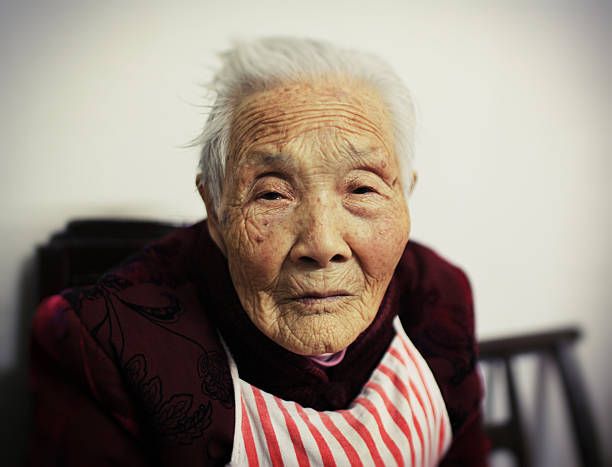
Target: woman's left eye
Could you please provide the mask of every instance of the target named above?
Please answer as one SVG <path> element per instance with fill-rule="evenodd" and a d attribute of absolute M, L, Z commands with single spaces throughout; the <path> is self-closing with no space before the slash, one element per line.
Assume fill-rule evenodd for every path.
<path fill-rule="evenodd" d="M 351 192 L 354 194 L 365 194 L 370 193 L 375 191 L 370 187 L 366 186 L 361 186 L 357 188 L 356 188 Z"/>
<path fill-rule="evenodd" d="M 282 195 L 277 192 L 267 192 L 260 195 L 260 199 L 268 200 L 270 201 L 282 199 Z"/>

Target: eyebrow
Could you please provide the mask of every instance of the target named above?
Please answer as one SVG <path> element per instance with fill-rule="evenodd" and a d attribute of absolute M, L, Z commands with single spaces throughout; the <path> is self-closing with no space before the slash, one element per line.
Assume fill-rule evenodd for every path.
<path fill-rule="evenodd" d="M 293 157 L 289 154 L 280 152 L 276 153 L 255 150 L 247 154 L 247 158 L 249 166 L 260 166 L 269 167 L 271 170 L 259 175 L 256 179 L 272 172 L 284 178 L 296 168 L 296 163 Z M 384 180 L 388 178 L 384 173 L 384 165 L 380 166 L 379 154 L 375 151 L 357 149 L 351 141 L 346 141 L 341 150 L 345 155 L 355 160 L 353 162 L 347 161 L 345 162 L 354 169 L 361 169 L 370 171 L 378 175 Z"/>
<path fill-rule="evenodd" d="M 277 153 L 273 153 L 261 151 L 253 151 L 248 154 L 247 157 L 249 164 L 278 165 L 289 165 L 293 164 L 293 162 L 290 155 L 281 152 Z"/>
<path fill-rule="evenodd" d="M 356 158 L 364 158 L 372 155 L 373 154 L 369 151 L 358 150 L 351 142 L 348 142 L 346 150 L 352 156 Z"/>
<path fill-rule="evenodd" d="M 376 167 L 381 162 L 380 158 L 380 154 L 376 151 L 364 150 L 360 150 L 355 147 L 351 142 L 348 142 L 345 149 L 346 154 L 356 159 L 358 164 L 366 164 L 359 167 L 364 167 L 368 166 L 367 162 L 374 162 Z"/>
<path fill-rule="evenodd" d="M 248 165 L 260 165 L 278 167 L 294 167 L 295 163 L 293 159 L 290 155 L 283 153 L 271 153 L 260 151 L 254 151 L 247 154 Z"/>
<path fill-rule="evenodd" d="M 360 150 L 355 147 L 350 141 L 347 141 L 346 148 L 346 152 L 352 157 L 358 160 L 354 168 L 359 169 L 366 170 L 374 173 L 378 176 L 391 188 L 397 184 L 398 176 L 390 177 L 386 170 L 387 164 L 379 159 L 379 155 L 376 151 Z"/>
<path fill-rule="evenodd" d="M 294 166 L 295 164 L 291 155 L 284 153 L 271 153 L 263 151 L 253 151 L 248 153 L 247 158 L 250 166 L 258 164 L 264 165 L 287 166 Z M 352 143 L 347 141 L 342 151 L 349 155 L 358 159 L 363 159 L 374 155 L 376 154 L 370 151 L 357 149 Z"/>

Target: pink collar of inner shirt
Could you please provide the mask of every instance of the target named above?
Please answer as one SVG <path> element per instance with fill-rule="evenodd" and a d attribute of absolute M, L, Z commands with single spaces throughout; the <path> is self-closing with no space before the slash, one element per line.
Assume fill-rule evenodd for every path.
<path fill-rule="evenodd" d="M 311 356 L 308 356 L 309 359 L 321 366 L 326 367 L 331 367 L 336 365 L 340 363 L 343 359 L 346 352 L 346 348 L 340 351 L 335 353 L 329 353 Z"/>

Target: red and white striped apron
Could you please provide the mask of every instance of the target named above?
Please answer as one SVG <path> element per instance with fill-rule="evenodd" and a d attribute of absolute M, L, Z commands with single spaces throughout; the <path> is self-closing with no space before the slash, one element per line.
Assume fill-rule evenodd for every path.
<path fill-rule="evenodd" d="M 282 400 L 247 383 L 239 378 L 235 363 L 228 351 L 235 396 L 236 418 L 234 441 L 230 466 L 387 466 L 394 465 L 423 467 L 436 465 L 450 445 L 452 434 L 446 407 L 436 382 L 427 364 L 405 333 L 397 317 L 394 322 L 396 335 L 381 361 L 358 396 L 346 410 L 320 412 L 310 408 L 305 408 L 295 402 Z"/>

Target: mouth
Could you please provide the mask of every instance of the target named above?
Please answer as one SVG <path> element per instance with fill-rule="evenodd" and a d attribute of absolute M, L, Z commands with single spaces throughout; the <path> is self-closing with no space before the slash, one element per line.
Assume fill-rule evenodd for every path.
<path fill-rule="evenodd" d="M 334 291 L 320 292 L 319 291 L 307 292 L 298 296 L 294 297 L 293 300 L 299 303 L 306 305 L 311 305 L 326 304 L 335 302 L 344 298 L 350 296 L 350 294 L 343 290 Z"/>

